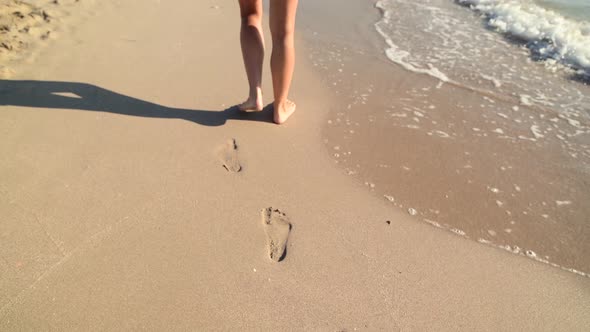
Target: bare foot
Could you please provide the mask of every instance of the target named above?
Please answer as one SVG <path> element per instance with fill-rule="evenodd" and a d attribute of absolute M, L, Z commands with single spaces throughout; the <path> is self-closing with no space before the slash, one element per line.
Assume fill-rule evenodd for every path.
<path fill-rule="evenodd" d="M 259 91 L 255 97 L 249 97 L 246 101 L 239 105 L 238 106 L 239 110 L 243 112 L 257 112 L 262 111 L 263 107 L 263 104 L 262 93 L 260 92 Z"/>
<path fill-rule="evenodd" d="M 283 103 L 279 104 L 275 103 L 274 108 L 274 122 L 278 124 L 282 124 L 283 123 L 295 112 L 296 108 L 296 104 L 293 102 L 289 100 L 285 100 Z"/>

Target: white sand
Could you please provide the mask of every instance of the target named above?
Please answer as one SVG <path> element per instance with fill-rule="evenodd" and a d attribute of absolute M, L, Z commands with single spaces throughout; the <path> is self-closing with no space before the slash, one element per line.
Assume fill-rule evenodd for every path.
<path fill-rule="evenodd" d="M 36 82 L 0 81 L 0 98 L 10 105 L 0 107 L 0 178 L 0 330 L 278 330 L 478 330 L 582 330 L 590 325 L 590 283 L 588 279 L 469 241 L 408 219 L 407 212 L 394 210 L 386 199 L 374 197 L 335 167 L 321 147 L 319 128 L 330 105 L 326 92 L 300 56 L 292 96 L 298 103 L 298 112 L 283 126 L 248 119 L 270 119 L 269 114 L 241 116 L 222 111 L 247 95 L 238 41 L 238 11 L 236 1 L 178 0 L 172 5 L 165 2 L 130 0 L 122 2 L 101 2 L 100 12 L 89 4 L 80 5 L 94 15 L 39 53 L 37 62 L 23 66 L 14 78 Z M 269 259 L 260 210 L 272 206 L 284 211 L 292 225 L 286 258 L 278 264 Z M 219 158 L 218 149 L 235 138 L 241 172 L 228 172 Z M 63 100 L 50 92 L 83 97 Z M 82 82 L 88 85 L 46 83 L 50 81 Z M 266 97 L 271 95 L 269 78 L 265 76 Z"/>

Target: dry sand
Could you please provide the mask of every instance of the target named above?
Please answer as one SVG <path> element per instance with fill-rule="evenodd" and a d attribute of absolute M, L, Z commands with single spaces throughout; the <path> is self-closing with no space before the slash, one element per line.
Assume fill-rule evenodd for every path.
<path fill-rule="evenodd" d="M 39 52 L 34 63 L 22 66 L 11 80 L 0 80 L 0 152 L 0 196 L 0 330 L 226 330 L 306 329 L 311 330 L 583 330 L 590 325 L 590 282 L 585 278 L 471 242 L 408 219 L 407 214 L 374 197 L 335 167 L 322 149 L 320 128 L 333 103 L 303 57 L 298 63 L 293 93 L 299 111 L 283 126 L 273 125 L 268 110 L 258 114 L 240 115 L 231 106 L 247 95 L 239 50 L 237 8 L 235 1 L 176 1 L 173 5 L 152 1 L 101 2 L 100 12 L 92 4 L 82 3 L 79 10 L 89 13 L 84 23 Z M 279 208 L 291 225 L 285 258 L 279 263 L 269 259 L 263 209 Z M 271 95 L 268 74 L 264 83 L 267 96 Z"/>
<path fill-rule="evenodd" d="M 34 0 L 30 1 L 12 0 L 1 0 L 0 5 L 0 78 L 10 78 L 22 64 L 29 64 L 34 62 L 41 49 L 46 46 L 69 26 L 65 22 L 74 23 L 79 22 L 85 18 L 78 10 L 81 6 L 78 0 Z M 85 0 L 85 6 L 93 5 L 93 0 Z M 71 10 L 76 11 L 76 15 L 70 15 Z"/>

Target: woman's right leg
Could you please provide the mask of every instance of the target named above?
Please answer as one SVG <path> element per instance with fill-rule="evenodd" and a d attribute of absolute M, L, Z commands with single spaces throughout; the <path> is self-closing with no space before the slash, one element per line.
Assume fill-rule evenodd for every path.
<path fill-rule="evenodd" d="M 273 48 L 271 56 L 271 67 L 274 95 L 274 119 L 275 123 L 280 124 L 284 123 L 293 113 L 296 107 L 295 103 L 288 99 L 289 92 L 295 63 L 294 32 L 296 13 L 298 4 L 298 0 L 270 0 L 270 27 L 273 44 Z"/>
<path fill-rule="evenodd" d="M 261 86 L 264 55 L 264 42 L 262 30 L 262 0 L 239 0 L 241 19 L 240 39 L 243 58 L 249 84 L 249 95 L 247 100 L 243 103 L 239 105 L 240 110 L 245 111 L 249 110 L 260 111 L 263 107 L 262 93 Z"/>

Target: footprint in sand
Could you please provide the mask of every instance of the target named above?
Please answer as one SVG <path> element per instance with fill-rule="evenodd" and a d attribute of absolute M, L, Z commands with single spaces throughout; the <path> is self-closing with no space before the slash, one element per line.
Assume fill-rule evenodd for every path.
<path fill-rule="evenodd" d="M 286 215 L 279 210 L 270 207 L 262 210 L 262 218 L 267 238 L 267 243 L 269 252 L 269 256 L 273 261 L 280 262 L 286 257 L 286 246 L 291 226 Z"/>
<path fill-rule="evenodd" d="M 235 139 L 231 138 L 222 147 L 219 154 L 223 166 L 227 171 L 232 172 L 240 172 L 242 168 L 239 161 L 237 151 L 237 145 Z"/>

